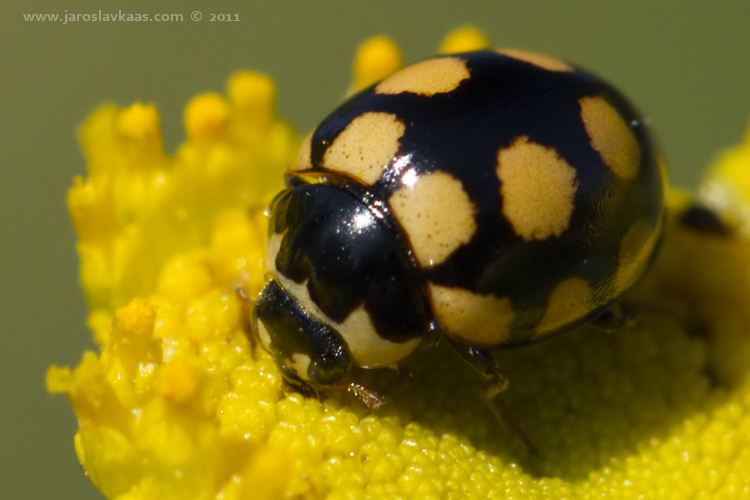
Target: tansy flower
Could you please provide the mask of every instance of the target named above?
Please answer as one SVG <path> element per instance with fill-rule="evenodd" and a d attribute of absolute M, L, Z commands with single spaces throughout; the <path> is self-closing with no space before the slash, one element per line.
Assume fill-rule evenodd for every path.
<path fill-rule="evenodd" d="M 420 351 L 409 366 L 412 376 L 370 371 L 364 377 L 388 398 L 386 404 L 372 412 L 348 395 L 334 393 L 317 400 L 284 388 L 277 366 L 248 336 L 248 306 L 234 291 L 239 285 L 253 298 L 263 284 L 264 206 L 281 187 L 284 168 L 293 160 L 300 143 L 298 134 L 274 114 L 275 86 L 267 76 L 243 71 L 230 78 L 226 97 L 214 93 L 195 97 L 185 111 L 186 141 L 172 157 L 164 153 L 156 108 L 139 104 L 123 110 L 110 105 L 95 112 L 82 127 L 81 138 L 88 161 L 88 178 L 76 179 L 67 200 L 79 241 L 81 279 L 90 307 L 89 322 L 100 352 L 87 352 L 75 369 L 52 367 L 46 380 L 49 391 L 68 395 L 80 423 L 74 444 L 84 470 L 107 498 L 120 500 L 324 498 L 332 499 L 585 498 L 750 498 L 750 239 L 750 173 L 750 140 L 714 166 L 699 201 L 719 211 L 722 231 L 698 230 L 682 222 L 684 212 L 697 201 L 686 193 L 671 193 L 667 228 L 653 270 L 626 298 L 638 311 L 637 322 L 607 335 L 585 326 L 536 345 L 496 353 L 512 383 L 502 398 L 516 421 L 539 448 L 533 456 L 501 425 L 482 400 L 480 379 L 451 352 L 440 347 Z M 364 43 L 356 57 L 353 91 L 395 72 L 402 64 L 397 46 L 381 36 Z M 450 52 L 486 47 L 487 39 L 475 29 L 459 29 L 448 37 L 440 50 Z"/>

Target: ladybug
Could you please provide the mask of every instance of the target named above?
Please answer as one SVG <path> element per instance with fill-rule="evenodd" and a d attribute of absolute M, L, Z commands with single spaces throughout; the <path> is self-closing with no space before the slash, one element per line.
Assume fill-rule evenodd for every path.
<path fill-rule="evenodd" d="M 552 57 L 519 50 L 483 50 L 434 57 L 409 66 L 350 98 L 324 120 L 303 142 L 299 156 L 286 175 L 286 189 L 277 195 L 268 209 L 270 220 L 265 261 L 269 280 L 258 297 L 253 314 L 254 329 L 262 346 L 271 354 L 289 384 L 317 389 L 345 387 L 374 405 L 378 397 L 357 384 L 343 382 L 352 368 L 399 367 L 413 352 L 442 338 L 488 378 L 492 396 L 506 384 L 490 353 L 493 349 L 519 346 L 546 338 L 603 315 L 646 272 L 658 245 L 664 214 L 666 175 L 642 118 L 619 92 L 599 78 Z"/>

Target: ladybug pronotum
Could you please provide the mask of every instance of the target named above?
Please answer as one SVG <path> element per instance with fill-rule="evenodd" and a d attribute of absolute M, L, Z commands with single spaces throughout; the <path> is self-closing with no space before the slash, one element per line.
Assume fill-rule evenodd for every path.
<path fill-rule="evenodd" d="M 289 384 L 316 388 L 337 387 L 353 365 L 366 368 L 397 366 L 416 350 L 443 337 L 499 389 L 503 380 L 492 359 L 491 349 L 529 344 L 598 317 L 617 301 L 645 273 L 658 244 L 663 217 L 666 177 L 643 120 L 620 93 L 598 78 L 551 57 L 518 50 L 483 50 L 435 57 L 410 66 L 348 99 L 308 136 L 286 178 L 287 188 L 272 201 L 266 259 L 269 280 L 257 299 L 253 325 L 261 344 L 273 357 Z"/>

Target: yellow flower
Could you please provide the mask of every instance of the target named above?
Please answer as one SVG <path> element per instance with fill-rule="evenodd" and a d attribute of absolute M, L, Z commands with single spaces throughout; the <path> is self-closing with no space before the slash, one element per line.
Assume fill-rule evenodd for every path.
<path fill-rule="evenodd" d="M 502 426 L 481 400 L 479 378 L 450 352 L 438 347 L 418 353 L 410 367 L 412 378 L 393 373 L 367 372 L 363 380 L 386 396 L 387 404 L 372 412 L 345 394 L 333 393 L 318 400 L 285 390 L 278 370 L 264 350 L 255 349 L 247 331 L 247 307 L 234 290 L 239 285 L 253 297 L 263 284 L 264 207 L 282 184 L 283 171 L 300 146 L 297 134 L 274 114 L 274 83 L 263 75 L 246 72 L 231 77 L 226 98 L 212 93 L 195 97 L 184 114 L 188 139 L 173 157 L 165 154 L 154 106 L 103 107 L 91 116 L 80 132 L 88 162 L 88 179 L 76 179 L 67 200 L 78 236 L 82 283 L 90 306 L 89 324 L 101 349 L 86 353 L 76 369 L 52 367 L 47 374 L 48 390 L 68 395 L 80 423 L 74 446 L 87 473 L 107 498 L 122 500 L 158 499 L 389 498 L 750 498 L 750 245 L 737 212 L 750 206 L 749 195 L 722 212 L 737 235 L 723 236 L 697 232 L 680 223 L 680 214 L 695 200 L 685 193 L 673 193 L 661 251 L 652 271 L 627 298 L 640 312 L 637 323 L 606 335 L 585 326 L 538 345 L 497 353 L 512 385 L 502 397 L 516 421 L 539 449 L 534 457 Z M 396 71 L 402 63 L 397 46 L 381 36 L 365 43 L 357 56 L 353 91 Z M 715 169 L 708 185 L 750 185 L 750 155 L 736 155 Z M 442 45 L 445 52 L 480 48 L 488 43 L 481 32 L 466 27 L 451 34 Z"/>

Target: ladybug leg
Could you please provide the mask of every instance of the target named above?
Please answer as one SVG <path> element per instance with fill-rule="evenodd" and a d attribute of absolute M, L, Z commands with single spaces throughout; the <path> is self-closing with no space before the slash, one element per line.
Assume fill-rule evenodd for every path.
<path fill-rule="evenodd" d="M 243 307 L 241 307 L 241 323 L 251 345 L 251 351 L 253 359 L 256 360 L 257 337 L 252 330 L 252 312 L 255 306 L 255 301 L 252 300 L 245 291 L 240 284 L 237 284 L 234 289 L 235 292 L 242 302 Z"/>
<path fill-rule="evenodd" d="M 539 455 L 539 451 L 507 406 L 502 400 L 502 398 L 496 398 L 489 401 L 490 408 L 498 419 L 503 425 L 508 433 L 521 443 L 529 454 L 535 457 Z"/>
<path fill-rule="evenodd" d="M 320 392 L 317 387 L 309 383 L 283 375 L 282 376 L 282 389 L 285 394 L 296 392 L 306 397 L 321 399 Z"/>
<path fill-rule="evenodd" d="M 638 321 L 638 311 L 630 305 L 621 302 L 617 302 L 589 322 L 590 325 L 602 331 L 609 333 L 615 332 L 621 328 L 633 326 Z"/>
<path fill-rule="evenodd" d="M 413 372 L 406 367 L 401 364 L 396 364 L 395 368 L 399 376 L 400 377 L 405 378 L 409 380 L 414 380 L 414 376 Z"/>
<path fill-rule="evenodd" d="M 454 350 L 470 365 L 484 376 L 486 389 L 484 395 L 489 400 L 494 399 L 497 395 L 506 390 L 509 382 L 507 375 L 502 373 L 496 361 L 490 351 L 480 349 L 466 345 L 450 342 Z"/>
<path fill-rule="evenodd" d="M 384 402 L 383 398 L 373 391 L 360 384 L 352 382 L 340 388 L 356 397 L 370 409 L 374 409 L 380 407 Z"/>
<path fill-rule="evenodd" d="M 327 384 L 319 384 L 294 378 L 286 375 L 282 375 L 285 392 L 297 392 L 306 397 L 311 397 L 322 401 L 324 395 L 336 392 L 346 392 L 355 397 L 371 410 L 375 409 L 383 405 L 386 400 L 377 393 L 369 389 L 363 385 L 352 382 L 348 383 L 343 382 L 339 382 Z"/>
<path fill-rule="evenodd" d="M 243 288 L 239 285 L 237 285 L 234 289 L 240 299 L 244 302 L 250 307 L 252 308 L 255 304 L 255 303 L 247 294 Z"/>
<path fill-rule="evenodd" d="M 378 393 L 369 389 L 363 385 L 352 382 L 348 383 L 341 382 L 322 385 L 294 379 L 284 376 L 283 380 L 286 387 L 307 397 L 313 397 L 322 401 L 323 395 L 335 392 L 346 392 L 356 398 L 371 410 L 375 409 L 383 405 L 385 401 Z"/>
<path fill-rule="evenodd" d="M 450 344 L 461 357 L 485 377 L 485 388 L 482 394 L 488 405 L 498 419 L 503 425 L 508 433 L 521 442 L 531 456 L 535 456 L 539 453 L 536 447 L 513 416 L 509 409 L 498 395 L 506 390 L 509 384 L 509 377 L 501 371 L 491 352 L 448 340 Z"/>

